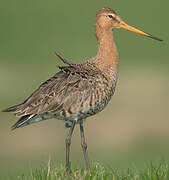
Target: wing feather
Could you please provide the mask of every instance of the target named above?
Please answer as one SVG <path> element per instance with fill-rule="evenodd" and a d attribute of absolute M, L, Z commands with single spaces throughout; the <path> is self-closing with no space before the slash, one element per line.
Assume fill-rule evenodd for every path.
<path fill-rule="evenodd" d="M 14 112 L 15 115 L 19 117 L 25 116 L 31 114 L 40 114 L 48 112 L 55 113 L 56 113 L 64 108 L 75 108 L 70 106 L 73 104 L 77 104 L 83 100 L 88 98 L 88 97 L 96 87 L 97 85 L 95 81 L 96 75 L 101 75 L 100 71 L 93 71 L 93 67 L 81 66 L 76 65 L 72 65 L 70 66 L 66 66 L 58 67 L 62 70 L 57 73 L 51 78 L 42 84 L 41 84 L 39 88 L 32 93 L 24 102 L 20 104 L 4 110 L 10 112 L 8 111 Z"/>

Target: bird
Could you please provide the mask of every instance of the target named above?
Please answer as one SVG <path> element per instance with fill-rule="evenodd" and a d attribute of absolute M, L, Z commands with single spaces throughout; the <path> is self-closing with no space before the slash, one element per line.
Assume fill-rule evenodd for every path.
<path fill-rule="evenodd" d="M 81 143 L 85 161 L 86 169 L 89 169 L 89 162 L 83 124 L 85 119 L 102 111 L 109 102 L 115 91 L 118 75 L 118 52 L 113 37 L 114 28 L 122 28 L 142 35 L 159 41 L 163 40 L 135 28 L 125 23 L 115 11 L 108 7 L 103 7 L 96 13 L 95 34 L 97 40 L 98 48 L 97 55 L 79 64 L 71 63 L 57 53 L 54 54 L 65 64 L 63 66 L 59 66 L 59 71 L 52 77 L 43 83 L 25 100 L 21 103 L 3 110 L 3 112 L 12 112 L 15 116 L 20 118 L 11 128 L 11 130 L 44 120 L 55 118 L 65 122 L 65 127 L 69 129 L 65 142 L 66 148 L 66 162 L 65 169 L 67 175 L 70 171 L 70 150 L 72 134 L 76 125 L 79 125 L 80 129 Z"/>

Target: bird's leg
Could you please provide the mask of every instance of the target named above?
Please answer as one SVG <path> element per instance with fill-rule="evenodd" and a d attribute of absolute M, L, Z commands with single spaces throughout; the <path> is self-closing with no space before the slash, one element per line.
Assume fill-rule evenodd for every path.
<path fill-rule="evenodd" d="M 71 139 L 75 125 L 76 125 L 76 121 L 73 121 L 72 126 L 71 126 L 68 134 L 66 138 L 66 175 L 70 174 L 69 173 L 69 169 L 70 169 L 69 165 L 70 151 Z"/>
<path fill-rule="evenodd" d="M 87 149 L 87 145 L 85 141 L 84 130 L 83 126 L 83 122 L 80 122 L 80 126 L 81 140 L 81 144 L 83 151 L 84 156 L 86 165 L 86 169 L 89 169 L 89 163 Z"/>

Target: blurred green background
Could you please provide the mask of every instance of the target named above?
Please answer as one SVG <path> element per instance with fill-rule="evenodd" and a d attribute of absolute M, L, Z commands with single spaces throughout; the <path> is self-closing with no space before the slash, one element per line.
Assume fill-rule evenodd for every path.
<path fill-rule="evenodd" d="M 48 1 L 40 0 L 5 0 L 1 0 L 0 7 L 0 80 L 1 84 L 0 89 L 0 110 L 21 102 L 44 81 L 54 74 L 58 70 L 56 66 L 62 63 L 54 56 L 55 50 L 71 62 L 79 63 L 95 55 L 97 51 L 97 45 L 94 33 L 95 14 L 101 8 L 105 6 L 113 8 L 121 17 L 127 23 L 164 40 L 162 43 L 124 30 L 116 29 L 114 34 L 120 57 L 120 72 L 116 92 L 110 103 L 104 111 L 97 115 L 88 119 L 85 124 L 86 136 L 89 149 L 89 156 L 91 160 L 98 161 L 108 166 L 119 168 L 128 167 L 134 164 L 140 167 L 149 160 L 157 161 L 161 159 L 169 160 L 169 59 L 168 42 L 169 36 L 168 11 L 169 1 L 160 1 L 148 0 L 137 1 L 133 0 L 123 1 L 97 0 L 99 1 L 81 0 L 74 0 L 70 1 L 62 0 L 52 0 Z M 47 164 L 49 154 L 56 164 L 64 163 L 64 144 L 67 131 L 63 129 L 64 123 L 54 119 L 25 127 L 10 133 L 10 126 L 14 124 L 18 119 L 11 114 L 0 113 L 0 179 L 28 172 L 30 168 L 39 167 L 43 164 Z M 80 145 L 79 131 L 77 126 L 72 142 L 72 162 L 73 166 L 83 166 L 83 158 Z"/>

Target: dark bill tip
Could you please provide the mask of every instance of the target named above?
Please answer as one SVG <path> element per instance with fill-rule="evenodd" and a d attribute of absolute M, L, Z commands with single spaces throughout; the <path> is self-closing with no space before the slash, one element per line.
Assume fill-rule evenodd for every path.
<path fill-rule="evenodd" d="M 148 34 L 148 36 L 146 36 L 156 40 L 160 41 L 164 41 L 161 39 L 156 37 L 151 35 L 152 34 Z"/>

